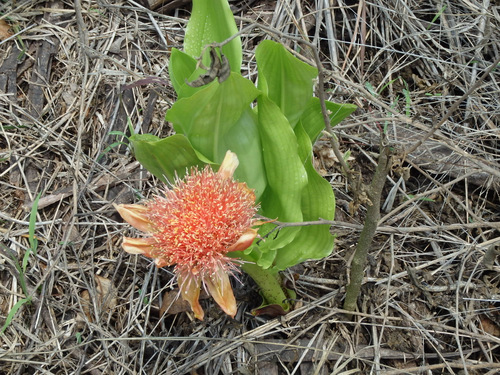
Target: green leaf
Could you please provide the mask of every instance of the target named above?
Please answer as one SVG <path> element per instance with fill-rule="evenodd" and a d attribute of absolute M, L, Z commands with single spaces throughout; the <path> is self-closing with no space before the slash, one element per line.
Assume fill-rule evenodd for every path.
<path fill-rule="evenodd" d="M 127 135 L 121 131 L 113 130 L 108 133 L 108 135 L 114 135 L 121 136 L 128 139 Z"/>
<path fill-rule="evenodd" d="M 26 297 L 28 298 L 21 299 L 15 304 L 9 312 L 7 316 L 4 324 L 0 331 L 0 334 L 3 334 L 8 327 L 11 323 L 12 320 L 19 309 L 26 303 L 30 303 L 31 301 L 31 297 Z"/>
<path fill-rule="evenodd" d="M 264 269 L 274 269 L 278 271 L 274 266 L 276 257 L 282 249 L 292 242 L 301 230 L 301 227 L 292 227 L 284 228 L 278 231 L 275 231 L 275 225 L 271 224 L 264 224 L 259 230 L 259 234 L 264 238 L 255 242 L 255 243 L 239 256 L 242 260 L 247 261 L 254 262 Z M 270 233 L 272 233 L 269 236 L 265 236 Z"/>
<path fill-rule="evenodd" d="M 318 98 L 311 98 L 301 117 L 301 121 L 304 127 L 304 129 L 308 135 L 312 143 L 316 141 L 321 132 L 325 127 L 320 102 Z M 350 104 L 339 104 L 328 101 L 325 101 L 325 105 L 330 114 L 329 114 L 331 126 L 335 126 L 357 109 L 357 106 Z"/>
<path fill-rule="evenodd" d="M 369 91 L 372 96 L 377 97 L 378 95 L 375 88 L 370 82 L 366 82 L 365 84 L 365 88 Z"/>
<path fill-rule="evenodd" d="M 215 43 L 219 43 L 238 33 L 238 30 L 234 18 L 227 0 L 192 0 L 193 6 L 191 15 L 186 30 L 184 42 L 184 48 L 187 54 L 195 58 L 200 57 L 204 47 L 208 44 Z M 242 55 L 241 38 L 237 37 L 230 42 L 222 47 L 223 54 L 227 57 L 233 72 L 240 72 L 241 68 Z M 210 62 L 208 51 L 205 51 L 203 62 L 205 66 L 209 66 Z"/>
<path fill-rule="evenodd" d="M 447 5 L 444 5 L 439 11 L 433 18 L 430 22 L 426 29 L 429 30 L 433 25 L 439 18 L 445 10 L 447 7 Z"/>
<path fill-rule="evenodd" d="M 265 40 L 258 45 L 256 52 L 256 59 L 258 67 L 258 88 L 270 98 L 281 110 L 285 115 L 293 128 L 311 99 L 313 91 L 313 80 L 318 74 L 317 69 L 301 61 L 295 57 L 280 44 L 269 40 Z"/>
<path fill-rule="evenodd" d="M 204 160 L 201 155 L 197 154 L 186 137 L 182 135 L 175 135 L 162 139 L 149 134 L 140 135 L 136 134 L 130 137 L 130 141 L 136 158 L 144 167 L 159 179 L 166 183 L 173 183 L 177 175 L 182 178 L 189 169 L 194 166 L 202 167 L 209 160 Z"/>
<path fill-rule="evenodd" d="M 302 221 L 301 201 L 302 191 L 308 182 L 306 172 L 298 153 L 298 146 L 296 137 L 288 121 L 276 104 L 264 95 L 260 95 L 258 99 L 258 123 L 267 184 L 266 189 L 260 199 L 260 214 L 270 218 L 275 218 L 284 222 L 297 222 Z M 264 269 L 271 268 L 274 262 L 274 258 L 281 248 L 292 242 L 301 228 L 297 227 L 286 228 L 266 236 L 276 226 L 271 223 L 262 225 L 259 230 L 260 235 L 267 238 L 256 243 L 241 255 L 242 259 L 255 262 Z"/>
<path fill-rule="evenodd" d="M 190 97 L 195 93 L 201 90 L 204 87 L 193 87 L 187 84 L 187 82 L 191 82 L 197 79 L 205 70 L 200 67 L 197 68 L 197 64 L 196 60 L 187 54 L 173 47 L 169 67 L 169 74 L 174 88 L 177 94 L 178 99 Z"/>
<path fill-rule="evenodd" d="M 259 136 L 257 116 L 249 106 L 238 120 L 228 131 L 224 136 L 222 140 L 223 148 L 229 149 L 237 155 L 240 163 L 234 174 L 235 179 L 245 182 L 250 188 L 253 188 L 258 202 L 267 185 L 267 181 L 262 153 L 262 148 Z"/>
<path fill-rule="evenodd" d="M 220 84 L 217 80 L 205 86 L 188 98 L 183 98 L 177 101 L 167 113 L 166 120 L 172 122 L 177 133 L 184 134 L 190 141 L 194 149 L 201 153 L 210 160 L 221 163 L 227 150 L 231 149 L 232 145 L 227 145 L 224 139 L 249 107 L 250 103 L 256 98 L 259 93 L 252 82 L 235 73 L 231 73 L 230 77 Z M 228 138 L 234 139 L 234 134 Z"/>
<path fill-rule="evenodd" d="M 264 215 L 271 218 L 277 218 L 281 221 L 297 222 L 302 220 L 302 216 L 300 204 L 302 190 L 307 183 L 307 175 L 298 154 L 297 139 L 288 121 L 276 104 L 264 95 L 258 97 L 258 108 L 259 130 L 268 184 L 261 203 L 261 209 Z"/>
<path fill-rule="evenodd" d="M 263 269 L 268 269 L 272 270 L 271 266 L 272 267 L 277 251 L 276 249 L 270 249 L 269 246 L 266 246 L 267 242 L 266 240 L 258 240 L 256 244 L 254 244 L 249 248 L 244 251 L 231 252 L 227 254 L 228 256 L 242 260 L 246 262 L 255 263 Z"/>
<path fill-rule="evenodd" d="M 172 122 L 176 131 L 187 136 L 196 150 L 210 160 L 220 163 L 228 149 L 237 154 L 240 164 L 235 173 L 235 178 L 246 183 L 250 188 L 254 189 L 258 200 L 264 191 L 267 183 L 264 167 L 257 122 L 257 117 L 250 107 L 250 103 L 255 99 L 259 92 L 251 82 L 238 74 L 232 73 L 230 77 L 222 83 L 215 81 L 208 85 L 201 88 L 191 96 L 178 101 L 173 106 L 167 113 L 166 119 Z"/>
<path fill-rule="evenodd" d="M 23 265 L 19 263 L 18 259 L 10 252 L 8 252 L 13 262 L 15 267 L 18 272 L 18 279 L 24 294 L 28 296 L 28 291 L 26 283 L 25 274 L 26 266 L 23 270 Z M 25 254 L 25 255 L 23 259 L 23 262 L 26 257 L 27 253 L 29 257 L 29 254 L 31 250 L 28 250 Z M 6 249 L 6 247 L 0 243 L 0 247 Z"/>
<path fill-rule="evenodd" d="M 187 86 L 186 82 L 191 76 L 196 69 L 196 60 L 192 57 L 181 51 L 172 47 L 169 68 L 169 75 L 174 89 L 178 95 L 178 97 L 182 87 Z"/>
<path fill-rule="evenodd" d="M 305 131 L 301 123 L 295 127 L 295 131 L 299 145 L 299 150 L 301 158 L 303 159 L 308 178 L 308 183 L 302 191 L 301 200 L 301 205 L 304 221 L 315 221 L 319 219 L 333 220 L 335 212 L 335 197 L 331 186 L 324 178 L 320 176 L 314 168 L 312 162 L 312 145 L 308 135 Z M 304 226 L 291 242 L 279 250 L 274 261 L 275 268 L 282 270 L 309 259 L 321 259 L 331 254 L 334 246 L 334 238 L 330 233 L 330 225 L 314 225 L 312 226 Z"/>
<path fill-rule="evenodd" d="M 38 206 L 38 203 L 41 195 L 41 191 L 36 197 L 34 201 L 33 202 L 30 214 L 29 225 L 29 241 L 31 250 L 35 255 L 37 254 L 37 250 L 38 242 L 35 236 L 36 218 Z M 26 268 L 24 264 L 23 265 L 23 269 L 25 270 Z"/>

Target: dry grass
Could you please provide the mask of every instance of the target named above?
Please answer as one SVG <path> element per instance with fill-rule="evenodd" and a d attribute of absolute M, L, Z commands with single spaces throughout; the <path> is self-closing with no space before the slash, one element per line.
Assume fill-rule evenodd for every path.
<path fill-rule="evenodd" d="M 0 374 L 55 374 L 78 373 L 105 374 L 236 374 L 369 374 L 494 374 L 500 371 L 500 266 L 494 257 L 499 229 L 499 70 L 494 70 L 433 136 L 408 157 L 388 178 L 384 209 L 355 320 L 346 322 L 340 309 L 347 277 L 346 270 L 366 210 L 349 213 L 350 194 L 324 139 L 316 145 L 318 167 L 332 183 L 337 195 L 337 247 L 328 259 L 308 262 L 286 273 L 292 283 L 294 271 L 301 276 L 295 283 L 299 301 L 295 310 L 280 319 L 255 318 L 248 313 L 259 299 L 249 280 L 235 286 L 239 307 L 235 320 L 225 317 L 210 299 L 203 302 L 208 314 L 203 322 L 193 321 L 186 312 L 159 318 L 159 306 L 173 276 L 169 269 L 156 269 L 148 259 L 122 253 L 119 240 L 130 228 L 122 223 L 110 204 L 136 201 L 155 192 L 157 182 L 136 163 L 125 146 L 107 147 L 124 139 L 109 132 L 127 132 L 129 123 L 138 131 L 167 135 L 171 130 L 162 117 L 175 99 L 167 74 L 170 46 L 181 46 L 187 11 L 176 9 L 165 15 L 145 10 L 132 1 L 14 1 L 0 4 L 0 17 L 15 25 L 16 36 L 0 42 L 0 325 L 23 295 L 15 265 L 29 249 L 28 228 L 30 206 L 37 194 L 41 193 L 36 223 L 37 253 L 29 256 L 26 278 L 32 303 L 22 305 L 0 338 Z M 344 151 L 352 150 L 351 164 L 369 179 L 377 149 L 378 130 L 384 128 L 397 149 L 407 148 L 441 119 L 447 109 L 477 81 L 485 69 L 500 56 L 500 7 L 489 0 L 431 1 L 375 0 L 371 2 L 285 0 L 281 1 L 232 1 L 242 26 L 257 21 L 290 36 L 307 37 L 319 47 L 329 79 L 327 93 L 331 100 L 359 104 L 356 114 L 336 128 Z M 253 51 L 257 42 L 271 35 L 258 28 L 243 36 L 249 77 L 255 77 Z M 166 84 L 148 84 L 121 91 L 122 86 L 150 76 L 162 77 Z M 300 52 L 291 39 L 280 40 Z"/>

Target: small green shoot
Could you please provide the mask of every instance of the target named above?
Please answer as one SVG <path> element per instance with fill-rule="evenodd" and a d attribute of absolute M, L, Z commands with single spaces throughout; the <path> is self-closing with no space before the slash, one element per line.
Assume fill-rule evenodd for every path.
<path fill-rule="evenodd" d="M 108 135 L 112 135 L 123 136 L 124 138 L 128 139 L 128 136 L 124 133 L 120 131 L 110 131 L 108 134 Z"/>
<path fill-rule="evenodd" d="M 28 295 L 28 292 L 25 277 L 25 273 L 21 265 L 14 255 L 13 254 L 9 252 L 9 253 L 17 271 L 18 271 L 19 275 L 19 282 L 23 291 L 24 295 Z"/>
<path fill-rule="evenodd" d="M 0 128 L 2 131 L 6 131 L 15 130 L 16 128 L 15 126 L 11 125 L 4 125 L 0 124 Z"/>
<path fill-rule="evenodd" d="M 344 153 L 343 158 L 344 160 L 349 167 L 350 167 L 349 162 L 348 162 L 350 155 L 351 157 L 351 152 L 352 151 L 348 150 Z"/>
<path fill-rule="evenodd" d="M 19 35 L 17 35 L 16 38 L 19 46 L 21 46 L 21 50 L 18 57 L 18 60 L 21 61 L 26 53 L 27 49 L 22 37 Z M 13 29 L 15 34 L 19 34 L 20 30 L 21 31 L 18 25 L 13 23 L 12 28 Z"/>
<path fill-rule="evenodd" d="M 30 248 L 32 252 L 36 255 L 37 255 L 37 251 L 38 241 L 36 237 L 35 236 L 35 231 L 37 215 L 38 204 L 41 194 L 42 193 L 39 193 L 34 200 L 30 214 L 29 227 L 29 238 Z M 24 262 L 23 265 L 24 267 Z"/>
<path fill-rule="evenodd" d="M 405 87 L 402 91 L 405 98 L 405 113 L 407 117 L 411 117 L 411 98 L 409 88 L 407 82 L 404 80 L 403 80 Z"/>
<path fill-rule="evenodd" d="M 23 290 L 26 296 L 28 294 L 25 283 L 24 276 L 26 272 L 30 254 L 33 253 L 36 257 L 37 253 L 38 241 L 35 235 L 35 231 L 37 215 L 38 204 L 41 194 L 39 193 L 33 202 L 32 208 L 30 214 L 28 240 L 29 238 L 30 247 L 24 254 L 22 262 L 22 266 L 18 268 L 20 275 L 21 281 L 21 285 L 24 285 Z"/>
<path fill-rule="evenodd" d="M 365 88 L 369 91 L 372 96 L 377 97 L 378 95 L 374 87 L 370 82 L 366 82 L 365 84 Z"/>
<path fill-rule="evenodd" d="M 431 21 L 429 25 L 428 25 L 426 29 L 429 30 L 432 26 L 440 17 L 447 7 L 445 4 L 440 10 L 434 17 Z"/>
<path fill-rule="evenodd" d="M 101 9 L 95 8 L 90 8 L 89 11 L 90 13 L 94 13 L 98 15 L 102 15 L 100 16 L 104 15 L 103 11 Z"/>
<path fill-rule="evenodd" d="M 399 76 L 398 78 L 396 78 L 390 81 L 383 86 L 382 87 L 378 92 L 378 94 L 380 94 L 389 86 L 400 78 Z"/>
<path fill-rule="evenodd" d="M 393 79 L 384 85 L 377 91 L 373 85 L 369 82 L 366 82 L 365 85 L 366 89 L 375 97 L 378 97 L 388 86 L 392 84 L 400 78 L 401 77 L 396 77 L 398 78 Z"/>
<path fill-rule="evenodd" d="M 99 161 L 102 157 L 114 148 L 121 145 L 129 146 L 129 143 L 124 142 L 120 141 L 115 141 L 117 142 L 114 142 L 109 145 L 102 151 L 97 160 Z M 109 135 L 114 135 L 121 136 L 129 140 L 129 137 L 124 133 L 120 131 L 112 131 L 107 134 Z"/>
<path fill-rule="evenodd" d="M 20 299 L 13 307 L 9 313 L 3 326 L 0 332 L 1 335 L 7 329 L 18 310 L 26 303 L 31 303 L 32 298 L 29 294 L 25 276 L 30 254 L 37 254 L 38 241 L 35 235 L 35 231 L 37 215 L 38 204 L 41 194 L 40 192 L 34 200 L 30 214 L 28 233 L 28 237 L 30 246 L 25 253 L 21 265 L 14 255 L 11 255 L 15 267 L 19 274 L 19 282 L 26 298 Z"/>
<path fill-rule="evenodd" d="M 31 297 L 27 297 L 20 300 L 15 304 L 8 314 L 5 322 L 1 330 L 0 329 L 0 334 L 3 334 L 11 322 L 17 312 L 24 304 L 32 302 L 31 301 Z"/>

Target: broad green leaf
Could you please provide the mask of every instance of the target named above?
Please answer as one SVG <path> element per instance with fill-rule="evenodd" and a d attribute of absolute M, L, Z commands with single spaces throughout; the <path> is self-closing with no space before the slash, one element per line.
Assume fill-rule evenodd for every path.
<path fill-rule="evenodd" d="M 179 134 L 183 134 L 188 138 L 194 149 L 201 153 L 210 160 L 217 162 L 221 162 L 228 148 L 224 138 L 238 121 L 244 112 L 248 109 L 251 102 L 255 99 L 259 92 L 250 81 L 235 73 L 231 73 L 230 77 L 222 83 L 215 81 L 205 86 L 191 96 L 177 101 L 167 113 L 166 119 L 173 123 L 175 131 Z"/>
<path fill-rule="evenodd" d="M 188 80 L 196 69 L 196 60 L 190 56 L 183 52 L 175 48 L 172 48 L 170 61 L 169 68 L 169 75 L 173 86 L 178 96 L 180 91 L 183 86 L 187 86 L 185 81 Z"/>
<path fill-rule="evenodd" d="M 312 164 L 312 145 L 308 135 L 300 122 L 295 128 L 295 132 L 298 141 L 300 157 L 304 160 L 308 178 L 308 183 L 302 191 L 301 201 L 301 205 L 304 221 L 315 221 L 319 219 L 333 220 L 335 212 L 335 198 L 332 188 L 328 182 L 317 173 Z M 309 259 L 320 259 L 328 255 L 332 252 L 334 245 L 334 238 L 330 233 L 330 225 L 315 225 L 302 227 L 299 233 L 294 237 L 293 241 L 280 249 L 277 253 L 274 263 L 275 268 L 282 270 Z"/>
<path fill-rule="evenodd" d="M 188 97 L 201 90 L 204 87 L 193 87 L 187 84 L 187 82 L 191 82 L 197 79 L 205 70 L 199 67 L 197 69 L 197 63 L 195 59 L 183 52 L 173 48 L 172 51 L 169 68 L 169 74 L 174 88 L 179 99 Z"/>
<path fill-rule="evenodd" d="M 238 30 L 232 13 L 227 0 L 192 0 L 193 6 L 191 16 L 187 25 L 184 43 L 184 48 L 187 54 L 195 58 L 200 57 L 205 46 L 214 42 L 219 43 L 238 33 Z M 233 72 L 240 72 L 241 68 L 242 55 L 241 38 L 237 37 L 230 42 L 222 47 L 223 54 L 227 57 Z M 205 51 L 203 62 L 206 67 L 211 63 L 208 55 L 208 51 Z"/>
<path fill-rule="evenodd" d="M 262 247 L 254 243 L 252 246 L 244 251 L 231 252 L 231 253 L 226 254 L 230 257 L 235 258 L 242 260 L 246 262 L 254 263 L 265 269 L 273 270 L 272 266 L 274 262 L 276 256 L 277 250 L 271 250 L 266 247 Z M 262 240 L 260 240 L 261 243 L 266 243 Z"/>
<path fill-rule="evenodd" d="M 256 240 L 252 246 L 243 251 L 228 253 L 229 256 L 242 259 L 243 261 L 252 262 L 257 264 L 264 269 L 279 271 L 274 265 L 277 254 L 284 248 L 293 241 L 302 228 L 298 227 L 294 227 L 284 228 L 280 230 L 275 230 L 276 226 L 272 224 L 265 224 L 259 228 L 259 235 L 263 237 Z M 267 237 L 266 235 L 270 233 Z"/>
<path fill-rule="evenodd" d="M 302 220 L 300 203 L 302 191 L 307 183 L 307 175 L 298 153 L 297 139 L 288 121 L 276 104 L 264 95 L 259 95 L 258 100 L 258 108 L 259 130 L 268 185 L 262 199 L 261 208 L 264 215 L 271 218 L 277 218 L 281 221 L 293 222 Z"/>
<path fill-rule="evenodd" d="M 258 109 L 259 131 L 262 148 L 262 152 L 267 180 L 267 186 L 260 200 L 261 206 L 259 213 L 266 217 L 286 222 L 295 222 L 302 221 L 301 202 L 302 191 L 307 183 L 307 175 L 298 153 L 297 139 L 288 121 L 276 104 L 262 94 L 258 99 Z M 300 231 L 299 227 L 285 228 L 278 232 L 271 233 L 271 235 L 255 244 L 245 252 L 243 259 L 255 262 L 262 267 L 267 269 L 272 266 L 276 254 L 283 247 L 290 243 Z M 259 230 L 260 236 L 266 236 L 275 226 L 271 223 L 262 226 Z"/>
<path fill-rule="evenodd" d="M 300 232 L 295 236 L 294 240 L 285 246 L 278 250 L 276 257 L 273 264 L 273 268 L 281 271 L 307 260 L 316 259 L 321 259 L 331 254 L 334 247 L 334 238 L 329 232 L 330 226 L 326 225 L 322 225 L 320 226 L 312 226 L 302 227 Z"/>
<path fill-rule="evenodd" d="M 201 155 L 197 154 L 186 137 L 182 135 L 175 135 L 162 139 L 149 134 L 140 135 L 135 133 L 130 139 L 135 157 L 144 167 L 159 179 L 166 183 L 173 183 L 177 175 L 182 178 L 189 169 L 194 166 L 202 167 L 208 160 L 200 159 Z"/>
<path fill-rule="evenodd" d="M 317 69 L 301 61 L 295 57 L 280 44 L 269 40 L 265 40 L 259 44 L 256 50 L 256 59 L 258 67 L 258 88 L 270 98 L 281 110 L 285 115 L 293 128 L 311 99 L 313 91 L 313 80 L 318 74 Z"/>
<path fill-rule="evenodd" d="M 293 241 L 300 232 L 302 228 L 298 227 L 294 227 L 284 228 L 278 231 L 274 230 L 276 225 L 270 224 L 264 224 L 259 230 L 259 235 L 265 238 L 257 241 L 240 255 L 241 258 L 246 261 L 251 261 L 256 263 L 265 269 L 272 268 L 274 269 L 274 263 L 276 255 L 284 248 Z M 266 235 L 270 233 L 267 237 Z"/>
<path fill-rule="evenodd" d="M 314 97 L 315 98 L 311 98 L 301 117 L 302 124 L 312 143 L 316 141 L 321 132 L 325 127 L 319 99 Z M 325 101 L 326 108 L 329 112 L 330 122 L 330 126 L 335 126 L 357 109 L 357 106 L 350 104 L 339 104 L 328 101 Z"/>
<path fill-rule="evenodd" d="M 235 172 L 235 179 L 246 182 L 247 185 L 254 190 L 258 202 L 267 185 L 267 179 L 265 174 L 264 163 L 262 155 L 262 149 L 258 129 L 257 116 L 249 106 L 248 106 L 236 123 L 232 127 L 224 136 L 222 140 L 224 149 L 229 149 L 237 155 L 239 160 L 239 165 Z"/>

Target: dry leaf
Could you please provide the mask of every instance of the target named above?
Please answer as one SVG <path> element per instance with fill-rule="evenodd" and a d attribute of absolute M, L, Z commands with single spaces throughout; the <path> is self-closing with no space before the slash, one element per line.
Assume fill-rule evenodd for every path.
<path fill-rule="evenodd" d="M 117 306 L 116 291 L 112 283 L 109 279 L 98 276 L 96 276 L 97 289 L 99 302 L 102 304 L 102 310 L 111 310 Z"/>
<path fill-rule="evenodd" d="M 500 327 L 487 317 L 483 315 L 484 316 L 480 316 L 481 326 L 484 332 L 489 334 L 493 336 L 500 337 Z"/>
<path fill-rule="evenodd" d="M 189 303 L 179 298 L 179 294 L 178 290 L 173 290 L 175 291 L 170 291 L 164 294 L 162 301 L 162 304 L 160 308 L 160 316 L 167 312 L 169 314 L 177 314 L 182 312 L 191 311 Z"/>
<path fill-rule="evenodd" d="M 9 24 L 3 19 L 0 19 L 0 41 L 4 40 L 12 36 L 13 35 L 10 29 L 11 29 Z"/>
<path fill-rule="evenodd" d="M 99 311 L 107 311 L 112 309 L 117 306 L 116 291 L 110 280 L 106 278 L 95 275 L 96 288 L 96 292 L 97 302 L 100 306 Z M 82 300 L 81 303 L 82 303 L 83 311 L 87 317 L 89 321 L 93 321 L 90 309 L 91 306 L 90 301 L 90 295 L 88 290 L 84 290 L 80 296 Z"/>
<path fill-rule="evenodd" d="M 283 308 L 281 305 L 275 304 L 269 304 L 271 305 L 266 305 L 252 310 L 252 314 L 256 316 L 260 316 L 265 315 L 274 318 L 274 317 L 286 315 L 287 313 Z"/>
<path fill-rule="evenodd" d="M 191 311 L 190 304 L 179 297 L 179 290 L 175 288 L 175 290 L 165 293 L 162 300 L 162 304 L 160 308 L 160 316 L 166 313 L 170 315 L 179 314 L 179 313 Z M 206 292 L 202 290 L 199 299 L 202 300 L 208 298 L 208 296 Z"/>
<path fill-rule="evenodd" d="M 92 318 L 90 314 L 90 295 L 88 291 L 89 290 L 83 290 L 80 295 L 82 308 L 85 315 L 89 321 L 92 321 Z"/>

